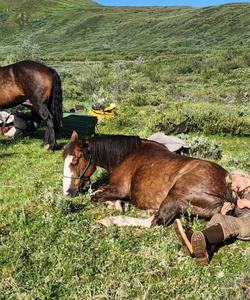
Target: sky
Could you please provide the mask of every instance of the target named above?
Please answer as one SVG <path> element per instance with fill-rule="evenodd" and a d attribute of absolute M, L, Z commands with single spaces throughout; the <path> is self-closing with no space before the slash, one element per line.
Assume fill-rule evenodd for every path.
<path fill-rule="evenodd" d="M 214 5 L 219 5 L 227 3 L 247 2 L 250 3 L 250 0 L 248 1 L 237 1 L 231 0 L 233 1 L 219 0 L 167 0 L 96 0 L 94 1 L 98 3 L 107 6 L 185 6 L 200 7 L 204 7 Z"/>

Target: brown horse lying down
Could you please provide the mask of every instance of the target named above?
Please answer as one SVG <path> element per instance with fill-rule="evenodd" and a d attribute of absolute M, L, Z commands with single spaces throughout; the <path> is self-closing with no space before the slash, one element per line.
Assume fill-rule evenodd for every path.
<path fill-rule="evenodd" d="M 190 206 L 193 215 L 197 215 L 206 218 L 211 218 L 214 214 L 219 212 L 223 202 L 222 198 L 225 198 L 227 189 L 225 179 L 227 171 L 217 164 L 209 161 L 197 159 L 179 155 L 171 152 L 164 146 L 158 143 L 137 137 L 132 136 L 110 135 L 102 135 L 87 139 L 80 140 L 75 132 L 72 135 L 70 143 L 64 148 L 64 177 L 63 186 L 64 194 L 73 196 L 78 193 L 95 170 L 96 166 L 100 166 L 111 172 L 109 183 L 96 192 L 92 197 L 92 201 L 97 202 L 101 202 L 121 200 L 129 200 L 137 207 L 143 209 L 152 209 L 157 211 L 152 221 L 151 226 L 158 225 L 168 225 L 181 213 Z"/>

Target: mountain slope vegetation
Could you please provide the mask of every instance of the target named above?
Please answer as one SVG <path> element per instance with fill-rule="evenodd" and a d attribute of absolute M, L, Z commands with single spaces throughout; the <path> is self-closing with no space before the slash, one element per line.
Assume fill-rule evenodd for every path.
<path fill-rule="evenodd" d="M 0 5 L 0 26 L 1 44 L 0 49 L 2 53 L 9 51 L 22 44 L 24 40 L 28 40 L 38 45 L 46 53 L 53 53 L 66 56 L 71 55 L 76 56 L 81 52 L 97 51 L 134 50 L 148 50 L 173 49 L 181 47 L 198 49 L 208 47 L 241 46 L 248 47 L 250 43 L 250 4 L 233 4 L 216 7 L 210 7 L 198 9 L 189 7 L 105 7 L 91 1 L 80 1 L 72 0 L 66 1 L 46 0 L 5 1 L 1 0 Z"/>

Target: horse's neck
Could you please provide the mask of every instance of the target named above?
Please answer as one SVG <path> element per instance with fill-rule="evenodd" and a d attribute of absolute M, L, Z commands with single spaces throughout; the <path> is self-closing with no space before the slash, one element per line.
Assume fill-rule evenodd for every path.
<path fill-rule="evenodd" d="M 129 142 L 129 140 L 124 143 L 118 144 L 120 143 L 116 141 L 112 141 L 112 137 L 108 143 L 98 142 L 98 138 L 95 143 L 90 144 L 90 146 L 92 158 L 97 166 L 101 167 L 109 171 L 111 171 L 118 165 L 130 154 L 140 148 L 142 144 L 140 139 L 136 141 L 130 140 Z"/>
<path fill-rule="evenodd" d="M 100 167 L 110 172 L 112 171 L 114 167 L 110 167 L 108 163 L 107 164 L 107 159 L 106 161 L 97 159 L 94 155 L 93 157 L 93 161 L 94 161 L 96 166 Z"/>

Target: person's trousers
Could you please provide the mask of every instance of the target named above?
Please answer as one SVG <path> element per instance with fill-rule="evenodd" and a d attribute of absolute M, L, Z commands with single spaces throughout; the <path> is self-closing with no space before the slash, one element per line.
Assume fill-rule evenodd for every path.
<path fill-rule="evenodd" d="M 224 240 L 225 240 L 231 237 L 236 237 L 237 239 L 246 240 L 250 240 L 250 214 L 249 216 L 241 217 L 233 217 L 228 215 L 216 214 L 215 214 L 207 224 L 207 227 L 214 225 L 219 223 L 222 227 L 224 235 Z"/>

